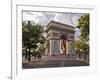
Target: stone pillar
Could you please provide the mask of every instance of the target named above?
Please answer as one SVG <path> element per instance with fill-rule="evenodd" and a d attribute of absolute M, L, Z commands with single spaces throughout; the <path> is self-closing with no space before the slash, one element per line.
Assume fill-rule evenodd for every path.
<path fill-rule="evenodd" d="M 50 48 L 49 55 L 53 54 L 52 53 L 52 50 L 51 52 L 52 49 L 51 50 L 52 47 L 52 40 L 50 40 Z"/>
<path fill-rule="evenodd" d="M 70 46 L 69 41 L 67 41 L 68 47 L 68 55 L 70 52 Z"/>
<path fill-rule="evenodd" d="M 59 55 L 60 53 L 60 40 L 52 39 L 50 41 L 50 55 Z"/>
<path fill-rule="evenodd" d="M 60 39 L 60 54 L 63 54 L 63 45 L 62 41 L 64 40 Z"/>
<path fill-rule="evenodd" d="M 73 45 L 73 41 L 69 40 L 68 43 L 68 54 L 70 54 L 72 50 L 74 50 L 72 43 Z"/>
<path fill-rule="evenodd" d="M 69 54 L 68 42 L 67 40 L 66 43 L 66 54 Z"/>

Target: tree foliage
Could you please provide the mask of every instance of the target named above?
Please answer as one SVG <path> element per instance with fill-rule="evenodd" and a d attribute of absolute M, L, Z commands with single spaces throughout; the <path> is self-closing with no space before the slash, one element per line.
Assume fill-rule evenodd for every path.
<path fill-rule="evenodd" d="M 74 46 L 78 52 L 79 51 L 81 53 L 89 54 L 88 53 L 89 49 L 89 45 L 84 42 L 83 42 L 79 40 L 78 42 L 77 40 L 74 44 Z"/>
<path fill-rule="evenodd" d="M 44 29 L 42 25 L 36 24 L 33 22 L 27 21 L 29 22 L 23 22 L 22 25 L 22 41 L 23 47 L 27 48 L 28 50 L 29 48 L 28 57 L 29 62 L 30 60 L 31 56 L 30 58 L 31 54 L 31 50 L 33 50 L 33 54 L 37 53 L 36 52 L 36 50 L 39 46 L 39 44 L 42 45 L 46 44 L 45 43 L 45 38 L 43 34 L 44 34 Z M 38 51 L 41 49 L 39 48 L 37 51 Z"/>
<path fill-rule="evenodd" d="M 77 27 L 78 28 L 79 28 L 81 32 L 80 39 L 85 40 L 83 41 L 88 41 L 89 39 L 89 14 L 85 14 L 87 15 L 81 16 L 80 20 L 79 18 L 79 23 Z"/>
<path fill-rule="evenodd" d="M 77 27 L 79 30 L 80 28 L 81 33 L 80 36 L 80 40 L 76 41 L 75 40 L 74 46 L 76 50 L 77 53 L 80 54 L 86 54 L 84 55 L 88 54 L 89 52 L 89 14 L 85 14 L 87 15 L 81 16 L 80 20 L 79 18 L 79 23 Z M 87 56 L 85 56 L 85 57 L 86 57 Z"/>
<path fill-rule="evenodd" d="M 79 58 L 81 54 L 85 54 L 84 59 L 86 59 L 86 54 L 89 54 L 89 45 L 87 43 L 80 40 L 76 41 L 75 41 L 74 45 L 76 52 L 79 56 Z"/>

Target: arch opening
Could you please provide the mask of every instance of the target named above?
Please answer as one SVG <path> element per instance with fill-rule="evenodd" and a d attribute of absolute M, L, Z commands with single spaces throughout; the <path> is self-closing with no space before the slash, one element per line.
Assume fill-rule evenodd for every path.
<path fill-rule="evenodd" d="M 67 45 L 68 47 L 67 42 L 67 38 L 64 34 L 60 36 L 60 45 L 61 45 L 60 49 L 60 53 L 64 55 L 68 54 L 67 53 Z"/>

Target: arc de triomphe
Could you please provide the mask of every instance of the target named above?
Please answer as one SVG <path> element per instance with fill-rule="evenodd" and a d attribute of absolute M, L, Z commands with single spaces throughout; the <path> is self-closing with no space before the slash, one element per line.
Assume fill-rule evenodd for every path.
<path fill-rule="evenodd" d="M 46 32 L 46 36 L 48 43 L 48 48 L 46 50 L 46 55 L 58 55 L 63 54 L 61 55 L 66 55 L 71 53 L 71 50 L 73 50 L 74 34 L 75 32 L 74 27 L 69 25 L 60 23 L 55 21 L 53 21 L 49 22 L 49 23 L 46 27 L 47 29 L 46 30 L 47 34 Z"/>

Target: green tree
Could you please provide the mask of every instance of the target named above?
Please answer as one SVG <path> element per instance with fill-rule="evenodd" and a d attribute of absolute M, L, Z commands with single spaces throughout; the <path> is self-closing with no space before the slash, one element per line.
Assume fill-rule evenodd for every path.
<path fill-rule="evenodd" d="M 79 55 L 84 54 L 84 56 L 85 54 L 84 59 L 86 59 L 86 54 L 89 54 L 89 14 L 88 14 L 81 16 L 81 18 L 79 19 L 79 23 L 77 27 L 79 30 L 80 28 L 81 33 L 80 36 L 80 40 L 75 42 L 74 46 L 76 49 L 77 53 L 81 54 Z"/>
<path fill-rule="evenodd" d="M 89 14 L 85 14 L 87 15 L 81 16 L 80 20 L 79 18 L 79 23 L 77 27 L 78 28 L 79 28 L 81 32 L 80 39 L 85 41 L 88 42 L 89 40 Z"/>
<path fill-rule="evenodd" d="M 89 52 L 89 45 L 87 43 L 80 40 L 76 41 L 75 41 L 74 45 L 76 52 L 79 56 L 80 59 L 81 54 L 84 54 L 84 59 L 86 59 L 86 56 Z"/>
<path fill-rule="evenodd" d="M 34 54 L 36 48 L 38 48 L 38 44 L 44 44 L 45 42 L 45 37 L 43 36 L 44 30 L 43 26 L 38 24 L 36 24 L 33 22 L 27 21 L 29 22 L 23 22 L 22 25 L 22 39 L 23 47 L 25 47 L 27 52 L 27 49 L 29 50 L 27 54 L 26 52 L 26 57 L 28 54 L 28 61 L 31 61 L 31 51 L 32 49 Z"/>

